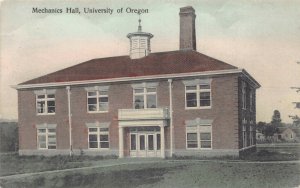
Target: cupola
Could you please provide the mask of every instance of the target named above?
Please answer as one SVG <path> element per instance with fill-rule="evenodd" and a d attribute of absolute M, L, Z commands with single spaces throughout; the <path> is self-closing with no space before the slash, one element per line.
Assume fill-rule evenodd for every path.
<path fill-rule="evenodd" d="M 151 50 L 150 39 L 154 36 L 150 33 L 142 32 L 141 20 L 139 17 L 138 23 L 139 21 L 138 30 L 137 32 L 130 33 L 126 36 L 129 38 L 130 42 L 130 58 L 132 59 L 136 59 L 144 57 L 150 54 Z"/>

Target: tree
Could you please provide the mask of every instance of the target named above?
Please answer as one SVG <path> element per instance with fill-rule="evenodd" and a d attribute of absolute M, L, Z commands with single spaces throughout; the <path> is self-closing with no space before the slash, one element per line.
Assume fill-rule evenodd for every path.
<path fill-rule="evenodd" d="M 279 111 L 278 110 L 274 110 L 274 112 L 272 118 L 271 125 L 275 127 L 277 127 L 281 126 L 281 116 Z"/>
<path fill-rule="evenodd" d="M 256 129 L 260 132 L 261 132 L 261 134 L 264 129 L 267 123 L 265 122 L 261 122 L 261 121 L 257 123 L 257 125 Z"/>
<path fill-rule="evenodd" d="M 278 128 L 274 126 L 271 124 L 267 124 L 267 126 L 266 124 L 262 130 L 262 134 L 264 134 L 265 138 L 270 138 L 274 136 L 274 134 L 278 132 Z"/>

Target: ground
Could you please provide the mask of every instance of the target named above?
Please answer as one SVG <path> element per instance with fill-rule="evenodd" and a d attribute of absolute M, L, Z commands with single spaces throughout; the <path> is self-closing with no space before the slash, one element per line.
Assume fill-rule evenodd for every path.
<path fill-rule="evenodd" d="M 72 158 L 60 156 L 52 157 L 19 157 L 16 155 L 1 155 L 1 171 L 0 183 L 1 187 L 73 187 L 139 187 L 211 187 L 279 187 L 299 187 L 300 183 L 300 163 L 298 159 L 299 148 L 293 149 L 289 148 L 288 152 L 278 153 L 274 145 L 271 147 L 258 148 L 259 152 L 243 160 L 221 159 L 212 159 L 207 160 L 201 159 L 141 159 L 104 159 L 100 157 L 76 157 Z M 286 159 L 283 161 L 276 159 Z"/>

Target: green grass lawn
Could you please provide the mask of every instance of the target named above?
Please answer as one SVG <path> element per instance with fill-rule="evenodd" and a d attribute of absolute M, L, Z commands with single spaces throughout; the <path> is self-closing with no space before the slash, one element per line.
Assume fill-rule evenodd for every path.
<path fill-rule="evenodd" d="M 90 166 L 94 165 L 108 158 L 117 158 L 114 156 L 103 157 L 101 156 L 75 156 L 71 157 L 67 156 L 59 156 L 61 155 L 51 157 L 37 156 L 20 156 L 17 154 L 0 154 L 0 176 L 35 172 L 39 172 L 52 170 L 56 170 L 72 168 Z"/>
<path fill-rule="evenodd" d="M 188 160 L 186 158 L 161 160 L 163 159 L 117 159 L 111 156 L 107 159 L 100 156 L 95 157 L 83 156 L 73 156 L 75 157 L 63 156 L 46 157 L 38 156 L 19 156 L 16 154 L 0 155 L 0 176 L 5 176 L 13 174 L 17 174 L 74 168 L 79 167 L 89 167 L 106 165 L 106 167 L 100 167 L 87 169 L 83 169 L 43 174 L 37 174 L 25 177 L 5 179 L 0 180 L 0 187 L 22 188 L 47 187 L 71 187 L 111 187 L 115 188 L 120 187 L 171 187 L 173 188 L 190 187 L 263 187 L 277 188 L 285 187 L 299 187 L 300 183 L 300 163 L 295 162 L 285 163 L 257 163 L 254 161 L 266 161 L 299 160 L 299 153 L 298 146 L 293 148 L 289 147 L 284 150 L 283 146 L 268 146 L 264 145 L 264 147 L 258 147 L 258 152 L 245 156 L 242 160 L 230 161 L 230 158 L 217 158 L 210 161 L 200 161 L 195 158 Z M 140 164 L 132 164 L 138 162 Z"/>
<path fill-rule="evenodd" d="M 174 188 L 189 187 L 235 187 L 239 188 L 244 187 L 258 187 L 262 188 L 267 187 L 277 188 L 292 187 L 298 187 L 300 184 L 300 163 L 294 163 L 279 164 L 275 163 L 250 163 L 232 162 L 185 160 L 162 160 L 149 164 L 145 163 L 137 164 L 130 164 L 118 166 L 90 169 L 86 169 L 79 171 L 54 173 L 45 175 L 37 175 L 23 178 L 7 180 L 2 180 L 1 185 L 3 188 L 8 187 L 26 187 L 62 187 L 70 188 L 79 187 L 83 188 L 98 187 L 110 187 L 115 188 L 120 187 L 124 188 L 129 187 L 170 187 Z"/>

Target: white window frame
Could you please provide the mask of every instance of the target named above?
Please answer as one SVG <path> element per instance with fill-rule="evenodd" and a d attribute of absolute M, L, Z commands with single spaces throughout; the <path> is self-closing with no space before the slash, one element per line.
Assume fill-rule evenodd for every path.
<path fill-rule="evenodd" d="M 247 96 L 246 98 L 246 85 L 245 81 L 242 81 L 242 109 L 246 110 L 247 106 L 247 105 L 246 102 L 247 104 L 246 100 Z"/>
<path fill-rule="evenodd" d="M 189 150 L 211 150 L 213 149 L 212 144 L 213 146 L 212 126 L 211 124 L 208 124 L 206 125 L 187 126 L 186 129 L 186 149 Z M 189 133 L 196 133 L 197 137 L 197 148 L 190 148 L 188 147 L 188 143 L 187 134 Z M 202 148 L 201 145 L 201 133 L 210 133 L 211 138 L 209 139 L 211 140 L 202 140 L 205 141 L 210 141 L 210 144 L 211 142 L 210 148 Z"/>
<path fill-rule="evenodd" d="M 250 90 L 249 95 L 250 100 L 249 98 L 250 101 L 249 106 L 250 111 L 253 112 L 253 90 Z"/>
<path fill-rule="evenodd" d="M 56 150 L 57 148 L 57 143 L 56 128 L 40 127 L 38 128 L 37 129 L 37 149 L 42 150 Z M 40 145 L 39 136 L 45 136 L 45 140 L 46 148 L 41 148 Z M 49 136 L 55 136 L 55 145 L 53 144 L 49 144 Z M 52 132 L 49 132 L 49 129 L 53 129 L 56 131 Z M 45 130 L 45 132 L 41 133 L 40 134 L 39 130 Z M 55 148 L 49 148 L 49 146 L 55 146 Z"/>
<path fill-rule="evenodd" d="M 155 108 L 153 109 L 157 108 L 157 87 L 135 87 L 137 88 L 133 88 L 133 108 L 135 109 L 151 109 L 151 107 L 149 108 L 147 106 L 147 99 L 148 95 L 155 95 Z M 137 96 L 143 96 L 144 100 L 144 108 L 135 108 L 135 97 Z M 135 93 L 137 92 L 135 91 L 140 89 L 144 91 L 141 93 Z M 155 89 L 155 91 L 153 92 L 148 92 L 147 89 Z"/>
<path fill-rule="evenodd" d="M 42 93 L 40 94 L 36 94 L 36 111 L 37 115 L 55 115 L 56 107 L 55 98 L 55 94 L 52 94 Z M 48 106 L 48 102 L 49 102 L 52 101 L 54 102 L 54 112 L 49 112 Z M 39 102 L 44 102 L 45 104 L 44 108 L 44 112 L 39 112 L 40 107 L 38 106 Z M 48 95 L 54 95 L 54 98 L 49 98 Z M 39 98 L 39 96 L 43 96 L 45 98 Z"/>
<path fill-rule="evenodd" d="M 90 126 L 88 128 L 88 149 L 95 150 L 109 150 L 110 148 L 110 140 L 109 129 L 108 127 Z M 90 147 L 90 143 L 89 139 L 90 135 L 96 135 L 97 137 L 97 148 L 92 148 Z M 108 137 L 108 141 L 101 141 L 100 139 L 100 135 L 107 135 Z M 108 143 L 108 148 L 103 148 L 101 147 L 101 143 L 103 143 L 106 142 Z M 97 129 L 97 131 L 95 132 L 90 132 L 90 129 Z M 102 129 L 107 129 L 106 131 L 100 130 Z"/>
<path fill-rule="evenodd" d="M 250 126 L 250 146 L 253 146 L 254 144 L 254 139 L 253 137 L 254 133 L 253 135 L 254 129 L 252 123 Z"/>
<path fill-rule="evenodd" d="M 244 117 L 242 124 L 242 142 L 243 148 L 246 148 L 248 143 L 247 142 L 247 132 L 246 129 L 247 131 L 246 127 L 247 129 L 246 124 L 247 123 L 245 118 Z"/>
<path fill-rule="evenodd" d="M 87 109 L 86 109 L 88 113 L 105 113 L 109 111 L 109 101 L 108 90 L 108 86 L 96 86 L 94 87 L 86 88 L 86 95 L 87 99 L 86 103 Z M 107 98 L 107 102 L 104 103 L 107 103 L 107 109 L 105 110 L 100 110 L 99 104 L 101 103 L 99 99 L 102 98 Z M 95 105 L 96 105 L 96 110 L 94 111 L 89 110 L 89 106 L 91 106 L 91 104 L 89 104 L 89 99 L 93 99 L 91 98 L 96 98 L 96 104 L 92 104 Z M 89 93 L 96 93 L 96 95 L 94 96 L 89 96 Z M 102 94 L 105 93 L 107 94 Z"/>
<path fill-rule="evenodd" d="M 211 109 L 212 105 L 212 96 L 211 87 L 211 83 L 202 83 L 204 84 L 187 85 L 185 85 L 185 109 Z M 201 106 L 200 103 L 200 93 L 204 93 L 202 92 L 208 92 L 210 93 L 210 97 L 209 102 L 210 100 L 210 106 Z M 187 104 L 187 94 L 189 93 L 196 93 L 196 102 L 198 104 L 194 107 L 188 107 Z M 201 85 L 208 85 L 209 87 L 209 89 L 201 89 Z M 187 87 L 194 87 L 192 86 L 196 87 L 196 90 L 187 90 Z"/>

